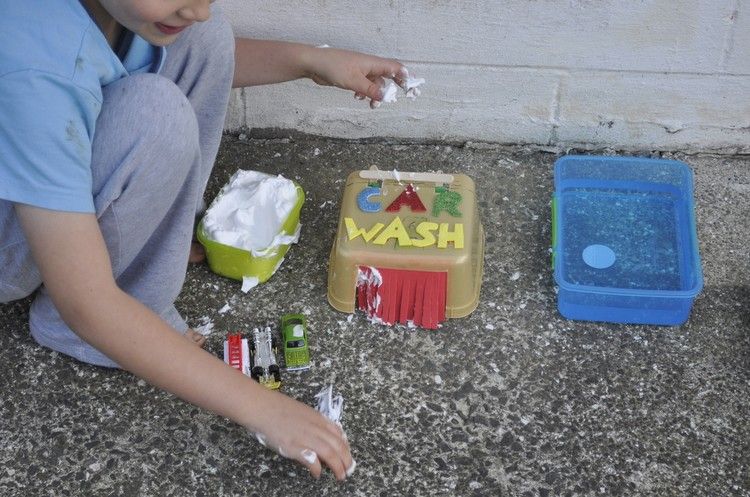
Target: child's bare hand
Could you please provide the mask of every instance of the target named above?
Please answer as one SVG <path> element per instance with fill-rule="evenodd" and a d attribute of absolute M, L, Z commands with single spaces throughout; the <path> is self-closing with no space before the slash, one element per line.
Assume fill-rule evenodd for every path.
<path fill-rule="evenodd" d="M 393 79 L 399 86 L 403 87 L 404 81 L 408 76 L 408 70 L 398 61 L 346 50 L 319 47 L 312 50 L 307 62 L 307 76 L 320 85 L 333 86 L 354 91 L 356 97 L 361 99 L 369 98 L 371 107 L 375 108 L 383 98 L 383 90 L 385 79 Z"/>
<path fill-rule="evenodd" d="M 341 428 L 326 418 L 314 409 L 282 394 L 269 391 L 268 398 L 263 399 L 263 419 L 258 422 L 257 426 L 249 427 L 256 435 L 260 442 L 285 457 L 295 460 L 305 466 L 315 478 L 320 478 L 323 463 L 330 468 L 338 480 L 344 480 L 351 472 L 355 466 L 347 440 Z"/>

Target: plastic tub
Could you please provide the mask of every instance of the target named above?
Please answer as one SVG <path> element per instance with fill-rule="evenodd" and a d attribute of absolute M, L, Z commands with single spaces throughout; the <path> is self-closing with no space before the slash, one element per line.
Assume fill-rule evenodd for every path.
<path fill-rule="evenodd" d="M 567 318 L 582 320 L 663 325 L 680 325 L 688 319 L 694 299 L 702 289 L 703 281 L 695 226 L 692 170 L 681 161 L 623 157 L 565 156 L 555 162 L 555 192 L 553 202 L 553 261 L 555 281 L 559 287 L 558 306 L 560 313 Z"/>
<path fill-rule="evenodd" d="M 237 280 L 241 280 L 245 277 L 256 277 L 261 283 L 266 281 L 273 275 L 289 248 L 289 244 L 280 245 L 262 256 L 253 256 L 251 252 L 217 242 L 208 238 L 203 228 L 203 221 L 198 226 L 196 232 L 197 240 L 205 247 L 206 256 L 210 269 L 216 273 Z M 299 222 L 300 212 L 304 202 L 305 194 L 302 188 L 295 183 L 298 196 L 297 201 L 282 227 L 282 231 L 287 234 L 292 235 L 296 232 Z"/>
<path fill-rule="evenodd" d="M 389 171 L 355 171 L 348 176 L 343 196 L 337 233 L 331 250 L 328 275 L 328 300 L 335 309 L 349 313 L 367 306 L 364 293 L 370 292 L 372 307 L 365 312 L 387 324 L 400 323 L 435 329 L 444 319 L 466 317 L 478 306 L 483 270 L 484 246 L 484 231 L 479 218 L 474 182 L 467 175 L 399 172 L 397 178 Z M 449 232 L 456 233 L 460 228 L 462 241 L 458 244 L 454 238 L 442 244 L 443 235 Z M 411 206 L 405 202 L 392 211 L 391 206 L 406 198 L 413 198 Z M 381 281 L 364 282 L 362 278 L 376 275 Z M 387 232 L 393 234 L 386 240 L 377 240 Z"/>

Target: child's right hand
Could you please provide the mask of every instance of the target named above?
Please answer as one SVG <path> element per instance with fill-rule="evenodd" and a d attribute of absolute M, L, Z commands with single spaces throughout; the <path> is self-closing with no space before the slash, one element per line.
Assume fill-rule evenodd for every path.
<path fill-rule="evenodd" d="M 268 395 L 262 399 L 263 413 L 253 421 L 253 426 L 248 426 L 249 430 L 255 433 L 260 442 L 285 457 L 295 460 L 305 466 L 315 478 L 320 478 L 323 463 L 330 468 L 338 480 L 344 480 L 351 472 L 355 466 L 346 437 L 342 429 L 313 408 L 277 392 L 267 391 Z"/>

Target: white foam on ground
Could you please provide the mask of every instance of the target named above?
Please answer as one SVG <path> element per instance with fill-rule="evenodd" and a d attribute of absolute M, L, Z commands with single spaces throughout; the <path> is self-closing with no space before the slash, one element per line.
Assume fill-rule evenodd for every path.
<path fill-rule="evenodd" d="M 246 293 L 250 290 L 255 287 L 259 284 L 259 280 L 257 277 L 249 276 L 244 276 L 242 282 L 241 292 Z"/>

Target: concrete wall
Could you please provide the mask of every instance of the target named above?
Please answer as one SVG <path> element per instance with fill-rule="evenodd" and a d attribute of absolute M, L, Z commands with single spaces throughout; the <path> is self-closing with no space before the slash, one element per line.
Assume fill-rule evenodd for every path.
<path fill-rule="evenodd" d="M 713 150 L 750 152 L 750 0 L 388 0 L 288 0 L 271 2 L 256 0 L 222 0 L 238 36 L 291 40 L 358 50 L 400 59 L 410 68 L 412 75 L 426 78 L 421 97 L 413 101 L 403 99 L 374 111 L 344 91 L 318 87 L 307 80 L 238 90 L 233 97 L 226 128 L 288 128 L 321 135 L 352 138 L 374 137 L 518 143 L 597 148 Z"/>

